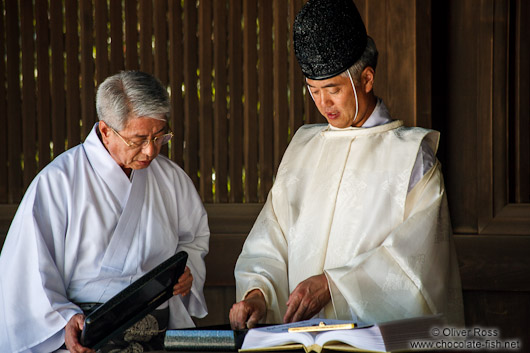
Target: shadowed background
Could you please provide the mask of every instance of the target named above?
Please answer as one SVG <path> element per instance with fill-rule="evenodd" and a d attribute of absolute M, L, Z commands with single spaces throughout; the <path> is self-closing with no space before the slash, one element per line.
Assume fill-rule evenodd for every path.
<path fill-rule="evenodd" d="M 0 245 L 25 190 L 38 171 L 67 148 L 82 142 L 96 121 L 95 100 L 96 87 L 107 76 L 124 69 L 136 69 L 155 74 L 169 90 L 172 102 L 171 127 L 176 136 L 163 152 L 183 167 L 193 180 L 208 210 L 212 233 L 210 254 L 206 257 L 208 269 L 206 293 L 210 315 L 197 323 L 202 325 L 226 323 L 234 295 L 233 267 L 243 242 L 268 193 L 284 151 L 297 128 L 304 123 L 324 122 L 306 93 L 304 81 L 292 51 L 291 23 L 304 0 L 22 0 L 0 0 L 0 125 L 0 225 Z M 500 328 L 503 337 L 517 337 L 530 347 L 530 163 L 530 4 L 524 0 L 356 0 L 369 34 L 374 38 L 380 53 L 374 92 L 383 98 L 393 117 L 409 125 L 438 129 L 442 134 L 438 158 L 442 161 L 462 276 L 467 325 Z"/>

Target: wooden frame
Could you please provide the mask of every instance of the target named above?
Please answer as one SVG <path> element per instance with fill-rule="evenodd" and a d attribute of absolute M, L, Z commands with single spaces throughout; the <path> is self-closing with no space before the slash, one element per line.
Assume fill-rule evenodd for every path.
<path fill-rule="evenodd" d="M 518 122 L 527 122 L 520 124 L 528 126 L 528 98 L 528 84 L 522 87 L 521 82 L 529 82 L 528 67 L 523 63 L 528 63 L 528 50 L 518 50 L 513 61 L 516 65 L 518 79 L 515 92 L 509 92 L 509 59 L 507 53 L 515 51 L 509 51 L 509 13 L 509 3 L 496 4 L 486 0 L 480 7 L 482 21 L 479 25 L 478 64 L 478 72 L 476 85 L 478 94 L 477 117 L 487 117 L 487 122 L 477 124 L 478 156 L 478 191 L 477 195 L 478 215 L 478 234 L 511 234 L 528 235 L 530 231 L 530 204 L 510 203 L 508 198 L 510 184 L 508 179 L 509 171 L 508 156 L 509 144 L 515 144 L 514 151 L 521 151 L 528 141 L 520 138 L 510 142 L 508 133 L 509 105 L 509 94 L 515 95 L 515 110 Z M 524 1 L 517 1 L 519 17 L 515 24 L 515 41 L 518 48 L 527 48 L 530 44 L 526 34 L 529 27 L 528 16 L 524 16 L 521 12 L 529 13 L 529 5 Z M 519 193 L 529 187 L 530 181 L 519 180 L 517 184 Z M 524 163 L 516 163 L 520 167 L 515 171 L 519 175 L 528 173 L 523 170 L 529 166 Z M 519 160 L 522 153 L 517 156 L 510 156 Z"/>

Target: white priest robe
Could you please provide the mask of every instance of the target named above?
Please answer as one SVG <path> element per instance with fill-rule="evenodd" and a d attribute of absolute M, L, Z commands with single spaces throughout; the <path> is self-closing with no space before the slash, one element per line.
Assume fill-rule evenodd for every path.
<path fill-rule="evenodd" d="M 0 256 L 0 352 L 52 352 L 64 344 L 64 327 L 73 315 L 82 312 L 75 303 L 106 301 L 144 274 L 177 252 L 183 250 L 189 254 L 188 263 L 194 280 L 190 295 L 185 297 L 175 296 L 169 300 L 170 316 L 169 328 L 194 327 L 191 316 L 204 317 L 207 312 L 203 291 L 205 272 L 204 256 L 208 253 L 209 231 L 206 212 L 192 182 L 181 168 L 164 156 L 159 155 L 148 168 L 133 171 L 130 180 L 102 145 L 96 133 L 97 124 L 83 143 L 61 154 L 39 173 L 28 188 L 13 220 Z"/>
<path fill-rule="evenodd" d="M 285 313 L 288 296 L 300 282 L 314 275 L 326 274 L 332 298 L 318 316 L 322 317 L 352 320 L 367 323 L 385 321 L 442 312 L 448 321 L 455 324 L 463 324 L 463 311 L 461 287 L 440 163 L 434 159 L 433 167 L 420 175 L 409 192 L 409 186 L 413 178 L 413 168 L 422 153 L 421 144 L 427 144 L 435 154 L 438 144 L 439 133 L 431 130 L 403 127 L 400 120 L 373 127 L 337 130 L 325 125 L 304 125 L 297 131 L 283 157 L 276 179 L 265 204 L 246 240 L 235 269 L 237 301 L 242 300 L 249 291 L 260 288 L 267 302 L 267 322 L 280 323 Z"/>

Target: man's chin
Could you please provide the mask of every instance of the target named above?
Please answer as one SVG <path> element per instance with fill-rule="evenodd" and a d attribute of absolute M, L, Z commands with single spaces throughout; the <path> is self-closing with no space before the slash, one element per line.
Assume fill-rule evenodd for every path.
<path fill-rule="evenodd" d="M 347 125 L 341 122 L 328 119 L 328 123 L 335 128 L 343 129 L 344 128 L 348 127 Z M 345 125 L 347 126 L 344 126 Z"/>
<path fill-rule="evenodd" d="M 132 169 L 143 169 L 147 168 L 150 165 L 151 161 L 135 161 L 134 166 Z"/>

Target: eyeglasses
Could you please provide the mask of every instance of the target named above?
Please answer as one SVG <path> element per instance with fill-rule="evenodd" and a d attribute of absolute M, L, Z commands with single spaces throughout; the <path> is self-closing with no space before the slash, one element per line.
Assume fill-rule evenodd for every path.
<path fill-rule="evenodd" d="M 129 148 L 134 149 L 142 149 L 148 147 L 151 141 L 156 147 L 160 147 L 166 144 L 170 141 L 173 136 L 173 134 L 171 131 L 163 135 L 155 137 L 151 139 L 145 139 L 138 142 L 128 141 L 122 136 L 113 128 L 109 126 L 109 127 Z"/>

